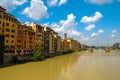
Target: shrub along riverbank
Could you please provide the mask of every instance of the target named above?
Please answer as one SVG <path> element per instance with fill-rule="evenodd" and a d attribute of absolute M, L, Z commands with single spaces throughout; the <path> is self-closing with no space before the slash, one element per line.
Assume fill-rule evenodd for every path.
<path fill-rule="evenodd" d="M 30 59 L 18 60 L 17 62 L 18 64 L 23 63 L 35 61 L 41 61 L 45 59 L 44 55 L 42 55 L 42 53 L 41 49 L 36 49 L 34 53 L 32 54 Z"/>
<path fill-rule="evenodd" d="M 0 68 L 5 67 L 11 66 L 17 64 L 23 64 L 29 62 L 42 61 L 46 59 L 44 56 L 43 54 L 42 56 L 42 52 L 41 49 L 36 49 L 34 53 L 32 55 L 31 54 L 29 59 L 25 59 L 19 60 L 16 55 L 14 58 L 14 59 L 13 63 L 0 65 Z M 87 48 L 82 48 L 78 51 L 74 51 L 70 50 L 69 52 L 62 54 L 63 55 L 72 54 L 76 52 L 83 51 L 87 50 Z M 59 55 L 57 56 L 62 56 L 60 55 Z"/>
<path fill-rule="evenodd" d="M 45 59 L 46 59 L 42 53 L 42 50 L 39 48 L 37 48 L 33 54 L 32 53 L 31 58 L 27 59 L 19 60 L 18 59 L 14 61 L 14 64 L 20 64 L 28 62 L 41 61 Z M 74 51 L 70 50 L 70 51 L 62 54 L 62 55 L 71 54 L 75 52 L 79 52 L 77 51 Z M 78 51 L 84 51 L 88 49 L 87 48 L 82 48 Z"/>
<path fill-rule="evenodd" d="M 32 55 L 30 59 L 18 60 L 17 64 L 18 62 L 19 64 L 22 63 L 30 62 L 37 61 L 41 61 L 47 58 L 44 57 L 44 55 L 42 55 L 42 53 L 41 49 L 36 49 L 36 50 L 33 55 Z M 63 55 L 71 54 L 76 52 L 83 51 L 87 50 L 87 48 L 82 48 L 78 51 L 74 51 L 70 50 L 69 52 L 62 54 Z"/>

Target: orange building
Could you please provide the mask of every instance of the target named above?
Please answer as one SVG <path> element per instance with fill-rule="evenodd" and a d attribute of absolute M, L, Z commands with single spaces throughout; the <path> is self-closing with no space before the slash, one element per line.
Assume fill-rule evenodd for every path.
<path fill-rule="evenodd" d="M 26 25 L 18 24 L 17 30 L 17 34 L 16 45 L 16 53 L 19 54 L 30 54 L 34 52 L 35 48 L 35 33 L 32 28 L 32 27 Z"/>

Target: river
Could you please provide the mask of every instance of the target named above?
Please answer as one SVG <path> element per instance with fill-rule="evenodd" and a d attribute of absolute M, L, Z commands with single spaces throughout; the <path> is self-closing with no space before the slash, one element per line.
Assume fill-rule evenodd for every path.
<path fill-rule="evenodd" d="M 2 68 L 0 68 L 0 80 L 120 80 L 120 52 L 112 50 L 110 53 L 105 53 L 104 50 L 95 50 L 92 52 L 86 51 L 78 52 L 71 54 L 70 54 L 59 56 L 52 58 L 47 59 L 43 61 L 37 62 L 31 62 L 23 64 L 20 64 L 8 67 Z"/>

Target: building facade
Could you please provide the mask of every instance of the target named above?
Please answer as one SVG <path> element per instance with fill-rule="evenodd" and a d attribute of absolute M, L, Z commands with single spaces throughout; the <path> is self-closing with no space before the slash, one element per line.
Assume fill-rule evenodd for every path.
<path fill-rule="evenodd" d="M 35 33 L 35 48 L 37 49 L 41 49 L 43 54 L 44 50 L 44 27 L 41 25 L 35 23 L 31 23 L 31 26 Z"/>
<path fill-rule="evenodd" d="M 60 36 L 58 34 L 57 37 L 57 55 L 61 55 L 62 53 L 62 40 Z"/>
<path fill-rule="evenodd" d="M 25 25 L 21 24 L 18 24 L 17 29 L 17 31 L 16 36 L 17 34 L 16 43 L 16 54 L 32 54 L 34 52 L 35 48 L 35 33 L 31 26 L 28 26 L 24 24 Z"/>
<path fill-rule="evenodd" d="M 15 49 L 16 34 L 16 29 L 18 21 L 15 17 L 7 13 L 6 9 L 5 9 L 1 7 L 0 8 L 0 26 L 1 24 L 0 29 L 0 34 L 5 36 L 5 43 L 4 52 L 7 53 L 14 53 Z"/>
<path fill-rule="evenodd" d="M 58 40 L 59 38 L 59 42 L 60 41 L 60 37 L 58 38 L 58 34 L 53 30 L 49 27 L 43 27 L 45 28 L 44 37 L 44 52 L 46 57 L 51 57 L 57 55 L 57 53 L 59 50 L 60 52 L 58 45 L 60 45 L 60 42 L 59 43 Z M 57 50 L 58 50 L 58 51 L 57 51 Z"/>

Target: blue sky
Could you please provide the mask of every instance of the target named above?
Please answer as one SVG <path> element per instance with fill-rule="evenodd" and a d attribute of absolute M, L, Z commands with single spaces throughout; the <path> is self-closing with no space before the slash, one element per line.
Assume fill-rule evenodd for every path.
<path fill-rule="evenodd" d="M 71 37 L 80 41 L 81 43 L 89 45 L 94 45 L 99 46 L 103 45 L 108 46 L 112 45 L 116 42 L 120 42 L 120 0 L 11 0 L 9 3 L 9 0 L 0 0 L 0 5 L 6 8 L 8 12 L 16 17 L 21 23 L 30 22 L 37 22 L 35 23 L 47 25 L 49 26 L 57 32 L 58 32 L 61 37 L 63 37 L 63 33 L 67 33 L 68 37 Z"/>

